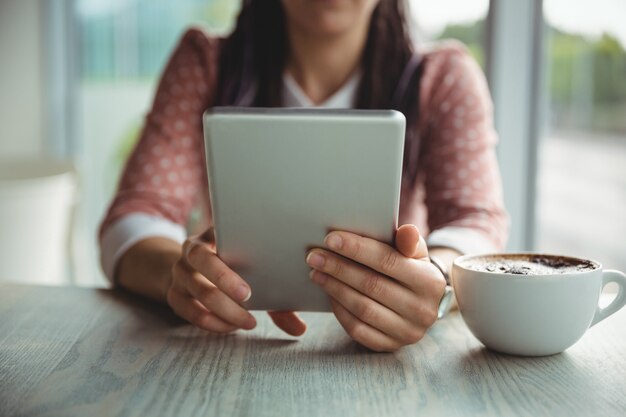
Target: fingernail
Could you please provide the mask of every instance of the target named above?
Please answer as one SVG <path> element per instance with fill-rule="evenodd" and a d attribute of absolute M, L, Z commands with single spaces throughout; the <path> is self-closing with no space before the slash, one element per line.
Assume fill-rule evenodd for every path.
<path fill-rule="evenodd" d="M 336 250 L 341 249 L 343 242 L 341 237 L 335 234 L 330 234 L 326 236 L 325 240 L 325 244 L 330 248 Z"/>
<path fill-rule="evenodd" d="M 317 268 L 319 268 L 318 269 L 323 267 L 325 263 L 325 261 L 324 257 L 315 252 L 311 252 L 307 255 L 306 259 L 306 263 L 312 267 Z"/>
<path fill-rule="evenodd" d="M 245 302 L 249 300 L 251 296 L 251 292 L 250 288 L 245 285 L 241 285 L 236 289 L 235 293 L 235 297 L 240 300 L 240 301 Z"/>
<path fill-rule="evenodd" d="M 250 330 L 256 327 L 256 321 L 255 319 L 251 314 L 246 321 L 245 326 L 244 328 Z"/>
<path fill-rule="evenodd" d="M 309 276 L 313 282 L 314 282 L 319 285 L 323 285 L 327 280 L 328 279 L 327 275 L 318 271 L 312 270 L 311 270 L 309 274 Z"/>

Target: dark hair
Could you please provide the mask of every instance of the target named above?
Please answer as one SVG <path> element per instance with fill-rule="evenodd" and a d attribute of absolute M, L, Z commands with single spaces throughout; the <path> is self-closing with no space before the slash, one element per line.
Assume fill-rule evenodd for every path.
<path fill-rule="evenodd" d="M 408 7 L 405 0 L 380 0 L 372 15 L 367 39 L 361 62 L 361 78 L 354 107 L 361 109 L 395 109 L 402 112 L 407 120 L 403 172 L 403 179 L 414 183 L 416 176 L 417 159 L 419 152 L 419 139 L 417 132 L 419 79 L 421 75 L 420 59 L 414 50 L 408 15 Z M 237 20 L 235 30 L 223 41 L 220 53 L 217 88 L 216 105 L 252 106 L 257 107 L 281 107 L 282 79 L 287 57 L 287 39 L 284 10 L 280 0 L 243 0 L 242 8 Z"/>

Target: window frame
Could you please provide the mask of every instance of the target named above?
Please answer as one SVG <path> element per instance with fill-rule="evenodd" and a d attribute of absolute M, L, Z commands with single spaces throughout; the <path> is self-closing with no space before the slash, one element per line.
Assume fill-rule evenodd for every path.
<path fill-rule="evenodd" d="M 494 103 L 494 121 L 500 140 L 497 150 L 498 159 L 501 169 L 505 205 L 511 217 L 510 235 L 507 247 L 508 251 L 529 251 L 534 249 L 536 232 L 536 202 L 538 153 L 541 122 L 541 115 L 545 106 L 543 96 L 543 60 L 545 55 L 543 5 L 543 0 L 491 0 L 487 21 L 487 76 Z"/>
<path fill-rule="evenodd" d="M 44 146 L 48 154 L 66 160 L 72 160 L 76 165 L 80 148 L 77 131 L 78 124 L 72 117 L 78 107 L 78 85 L 80 77 L 78 64 L 79 60 L 78 23 L 74 14 L 76 0 L 49 0 L 43 3 L 44 23 L 45 27 L 43 43 L 46 47 L 44 59 L 46 88 L 46 122 L 47 134 L 44 139 Z"/>

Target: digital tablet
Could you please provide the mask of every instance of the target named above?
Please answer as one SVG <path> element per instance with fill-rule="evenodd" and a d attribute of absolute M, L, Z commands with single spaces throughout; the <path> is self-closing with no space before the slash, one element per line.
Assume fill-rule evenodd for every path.
<path fill-rule="evenodd" d="M 395 235 L 399 206 L 405 125 L 405 117 L 398 111 L 283 108 L 277 109 L 215 107 L 204 113 L 204 130 L 210 194 L 218 257 L 251 285 L 252 296 L 245 306 L 252 310 L 331 311 L 327 295 L 309 279 L 310 267 L 304 262 L 308 249 L 324 246 L 323 239 L 330 230 L 345 230 L 392 244 Z"/>

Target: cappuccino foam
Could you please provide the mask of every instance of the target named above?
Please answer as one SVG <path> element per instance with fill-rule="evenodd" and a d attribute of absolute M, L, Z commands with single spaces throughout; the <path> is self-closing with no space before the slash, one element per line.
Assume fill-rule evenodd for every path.
<path fill-rule="evenodd" d="M 503 254 L 499 255 L 490 255 L 468 259 L 463 265 L 467 268 L 478 271 L 519 275 L 550 275 L 590 271 L 599 267 L 599 265 L 592 261 L 562 256 L 531 254 Z"/>

